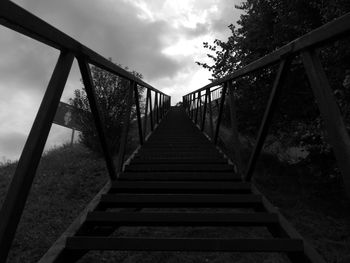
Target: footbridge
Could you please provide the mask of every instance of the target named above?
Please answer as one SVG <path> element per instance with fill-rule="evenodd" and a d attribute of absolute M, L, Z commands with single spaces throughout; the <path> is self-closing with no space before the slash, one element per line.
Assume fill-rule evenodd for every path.
<path fill-rule="evenodd" d="M 350 27 L 350 15 L 344 16 L 311 32 L 224 78 L 216 80 L 204 87 L 183 96 L 183 105 L 172 107 L 168 96 L 37 17 L 8 0 L 0 3 L 0 21 L 2 25 L 59 50 L 59 57 L 26 143 L 0 214 L 0 262 L 5 262 L 27 199 L 58 104 L 74 59 L 77 60 L 89 101 L 109 174 L 109 182 L 87 206 L 83 212 L 52 246 L 39 262 L 76 262 L 90 251 L 199 251 L 206 252 L 283 253 L 290 262 L 307 262 L 320 263 L 325 262 L 319 254 L 294 228 L 254 185 L 253 175 L 257 160 L 262 148 L 284 82 L 293 60 L 298 56 L 304 66 L 315 96 L 347 188 L 350 189 L 350 140 L 317 53 L 317 47 L 349 35 Z M 278 69 L 254 149 L 248 163 L 244 165 L 240 152 L 236 119 L 234 89 L 235 79 L 277 63 Z M 128 99 L 117 164 L 110 153 L 89 66 L 94 65 L 126 80 L 129 86 Z M 173 237 L 145 235 L 134 237 L 118 236 L 117 231 L 122 226 L 135 227 L 143 226 L 158 227 L 225 227 L 264 228 L 265 234 L 260 237 L 245 238 L 236 236 L 214 237 Z M 234 157 L 227 157 L 217 145 L 224 103 L 229 98 Z M 140 145 L 129 158 L 125 159 L 125 148 L 133 109 L 135 111 Z M 215 122 L 211 111 L 214 95 L 217 94 L 218 115 Z M 145 107 L 140 107 L 139 94 L 141 87 L 146 93 Z M 206 124 L 211 132 L 203 132 Z"/>

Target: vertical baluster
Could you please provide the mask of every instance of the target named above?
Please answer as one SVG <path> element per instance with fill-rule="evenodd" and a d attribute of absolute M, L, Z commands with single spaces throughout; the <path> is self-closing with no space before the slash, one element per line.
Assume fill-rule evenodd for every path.
<path fill-rule="evenodd" d="M 214 135 L 214 128 L 213 121 L 212 106 L 211 93 L 210 88 L 207 89 L 208 97 L 209 113 L 209 118 L 210 124 L 209 122 L 210 126 L 211 138 L 213 141 Z"/>
<path fill-rule="evenodd" d="M 79 66 L 86 92 L 88 98 L 91 111 L 93 115 L 96 129 L 98 135 L 100 140 L 102 150 L 106 161 L 107 167 L 111 180 L 116 180 L 116 169 L 115 169 L 110 150 L 108 146 L 107 138 L 104 126 L 103 125 L 103 118 L 99 107 L 94 89 L 94 85 L 89 65 L 84 58 L 78 58 L 78 62 Z"/>
<path fill-rule="evenodd" d="M 203 114 L 201 126 L 201 131 L 204 131 L 206 117 L 207 105 L 207 100 L 208 94 L 206 91 L 205 95 L 205 99 L 204 104 Z"/>
<path fill-rule="evenodd" d="M 146 90 L 147 88 L 146 95 L 146 99 L 145 110 L 144 119 L 144 123 L 143 127 L 144 127 L 143 133 L 144 131 L 143 135 L 144 141 L 147 135 L 147 123 L 148 119 L 147 117 L 148 113 L 148 109 L 149 95 L 149 91 L 150 91 L 147 87 Z"/>
<path fill-rule="evenodd" d="M 221 96 L 220 107 L 217 121 L 215 133 L 214 139 L 214 143 L 217 144 L 218 136 L 221 122 L 223 110 L 224 106 L 225 98 L 227 87 L 227 82 L 225 82 L 223 87 L 222 90 Z"/>
<path fill-rule="evenodd" d="M 273 114 L 278 102 L 281 93 L 281 89 L 287 74 L 291 60 L 292 59 L 285 59 L 281 61 L 274 83 L 269 99 L 263 118 L 259 131 L 257 141 L 254 148 L 249 161 L 247 170 L 244 178 L 246 181 L 250 181 L 252 177 L 255 166 L 259 155 L 263 146 L 265 139 L 267 135 L 268 129 L 272 121 Z"/>
<path fill-rule="evenodd" d="M 330 142 L 333 147 L 334 154 L 338 162 L 339 167 L 342 173 L 344 183 L 347 195 L 350 199 L 350 139 L 345 125 L 328 80 L 316 51 L 304 51 L 302 54 L 303 63 L 305 67 L 307 74 L 310 83 L 320 111 L 320 113 L 324 121 L 328 137 Z"/>
<path fill-rule="evenodd" d="M 151 131 L 155 130 L 154 129 L 154 110 L 152 108 L 152 92 L 153 91 L 149 90 L 149 95 L 150 93 L 149 99 L 150 113 L 150 117 Z"/>

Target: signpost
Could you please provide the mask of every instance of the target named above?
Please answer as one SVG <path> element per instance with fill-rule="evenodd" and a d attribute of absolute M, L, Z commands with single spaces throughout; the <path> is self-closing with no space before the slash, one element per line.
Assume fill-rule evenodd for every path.
<path fill-rule="evenodd" d="M 77 122 L 77 118 L 75 114 L 77 111 L 77 109 L 70 105 L 66 103 L 62 102 L 60 102 L 56 112 L 56 114 L 54 118 L 53 123 L 72 129 L 71 144 L 72 146 L 73 144 L 75 130 L 80 130 L 80 128 Z"/>

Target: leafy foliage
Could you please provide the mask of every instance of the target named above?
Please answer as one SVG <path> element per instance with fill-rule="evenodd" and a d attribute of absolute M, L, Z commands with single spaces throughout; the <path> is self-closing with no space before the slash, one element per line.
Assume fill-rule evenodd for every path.
<path fill-rule="evenodd" d="M 129 81 L 97 67 L 95 66 L 91 66 L 91 71 L 96 97 L 104 126 L 108 144 L 112 153 L 116 153 L 119 149 L 120 137 L 123 125 L 124 117 L 126 112 L 129 87 Z M 78 122 L 81 127 L 82 131 L 80 135 L 80 139 L 82 143 L 95 152 L 102 152 L 93 117 L 91 113 L 88 99 L 84 86 L 81 90 L 79 89 L 75 90 L 74 97 L 70 99 L 71 106 L 72 105 L 79 110 L 75 113 L 79 118 Z M 143 78 L 141 74 L 134 71 L 130 72 L 139 78 Z M 131 119 L 134 119 L 135 115 L 134 105 L 132 108 Z M 141 96 L 143 88 L 139 88 L 139 96 Z"/>
<path fill-rule="evenodd" d="M 332 0 L 328 1 L 318 0 L 307 1 L 303 0 L 247 0 L 240 5 L 235 7 L 244 11 L 236 25 L 228 25 L 232 33 L 226 41 L 217 39 L 211 44 L 206 42 L 202 44 L 208 52 L 207 56 L 213 60 L 212 64 L 197 62 L 197 64 L 211 71 L 213 79 L 218 79 L 243 67 L 297 38 L 326 23 L 350 11 L 350 2 L 346 0 Z M 275 122 L 272 131 L 275 135 L 289 132 L 295 144 L 301 144 L 309 150 L 311 154 L 322 155 L 327 155 L 332 151 L 327 143 L 322 127 L 322 123 L 300 59 L 296 58 L 293 62 L 289 75 L 283 90 L 279 111 L 275 116 Z M 276 68 L 270 67 L 258 71 L 235 81 L 234 85 L 237 102 L 237 114 L 240 131 L 247 135 L 253 135 L 258 130 L 275 74 Z M 346 121 L 350 121 L 350 106 L 349 102 L 350 96 L 349 82 L 350 74 L 350 60 L 349 39 L 344 39 L 323 48 L 320 52 L 324 67 Z M 290 132 L 296 130 L 295 134 Z"/>

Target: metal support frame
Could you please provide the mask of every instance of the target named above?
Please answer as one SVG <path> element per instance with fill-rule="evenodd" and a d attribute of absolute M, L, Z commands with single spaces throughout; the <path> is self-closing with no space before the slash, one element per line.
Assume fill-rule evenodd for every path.
<path fill-rule="evenodd" d="M 34 179 L 35 175 L 55 114 L 63 91 L 73 62 L 74 57 L 73 53 L 61 52 L 50 80 L 32 127 L 23 150 L 0 213 L 0 262 L 5 262 L 9 251 L 28 196 Z"/>
<path fill-rule="evenodd" d="M 265 139 L 267 135 L 268 129 L 272 121 L 274 111 L 278 103 L 278 100 L 280 96 L 282 87 L 288 71 L 291 62 L 291 58 L 287 58 L 282 60 L 279 67 L 269 99 L 262 121 L 259 131 L 256 143 L 252 153 L 250 157 L 246 173 L 244 177 L 244 181 L 250 181 L 252 177 L 256 163 L 263 146 Z"/>
<path fill-rule="evenodd" d="M 338 106 L 335 99 L 327 77 L 324 71 L 323 67 L 316 51 L 304 51 L 302 54 L 302 58 L 305 69 L 320 111 L 321 116 L 322 116 L 330 143 L 333 147 L 334 153 L 343 177 L 343 179 L 348 197 L 350 198 L 350 138 Z"/>
<path fill-rule="evenodd" d="M 100 139 L 101 146 L 106 162 L 108 172 L 111 180 L 116 180 L 116 170 L 112 158 L 111 153 L 108 147 L 107 139 L 105 130 L 104 130 L 102 117 L 94 91 L 94 86 L 90 68 L 88 64 L 84 58 L 78 57 L 78 62 L 86 92 L 89 102 L 90 107 L 94 120 L 97 133 Z"/>

